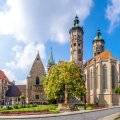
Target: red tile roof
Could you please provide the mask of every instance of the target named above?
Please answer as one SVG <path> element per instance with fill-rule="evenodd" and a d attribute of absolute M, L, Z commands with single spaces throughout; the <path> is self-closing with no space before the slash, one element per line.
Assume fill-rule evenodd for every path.
<path fill-rule="evenodd" d="M 10 82 L 8 78 L 2 70 L 0 70 L 0 79 L 2 79 L 8 82 Z"/>
<path fill-rule="evenodd" d="M 114 59 L 114 58 L 110 52 L 111 51 L 107 50 L 101 53 L 102 54 L 97 55 L 85 63 L 84 66 L 85 67 L 90 64 L 92 64 L 95 59 L 96 61 L 100 59 L 104 60 L 109 59 L 115 60 Z"/>

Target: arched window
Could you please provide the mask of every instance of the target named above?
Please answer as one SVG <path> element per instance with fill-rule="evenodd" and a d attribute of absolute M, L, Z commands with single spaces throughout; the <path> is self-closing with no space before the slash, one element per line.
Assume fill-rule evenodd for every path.
<path fill-rule="evenodd" d="M 36 85 L 39 85 L 40 83 L 39 77 L 37 75 L 36 80 Z"/>
<path fill-rule="evenodd" d="M 91 69 L 90 76 L 90 87 L 92 90 L 92 83 L 93 75 L 93 71 Z"/>
<path fill-rule="evenodd" d="M 96 68 L 96 90 L 98 87 L 98 65 Z"/>
<path fill-rule="evenodd" d="M 107 89 L 107 67 L 105 63 L 103 66 L 103 89 Z"/>
<path fill-rule="evenodd" d="M 115 87 L 115 67 L 116 66 L 112 65 L 112 71 L 111 69 L 112 74 L 111 72 L 112 76 L 112 89 L 116 88 Z"/>

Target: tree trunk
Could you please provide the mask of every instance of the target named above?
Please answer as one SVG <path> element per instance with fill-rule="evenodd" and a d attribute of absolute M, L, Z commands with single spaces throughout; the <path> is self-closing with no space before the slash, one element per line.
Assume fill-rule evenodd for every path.
<path fill-rule="evenodd" d="M 64 104 L 67 104 L 68 102 L 68 95 L 67 88 L 67 84 L 65 84 L 65 99 Z"/>

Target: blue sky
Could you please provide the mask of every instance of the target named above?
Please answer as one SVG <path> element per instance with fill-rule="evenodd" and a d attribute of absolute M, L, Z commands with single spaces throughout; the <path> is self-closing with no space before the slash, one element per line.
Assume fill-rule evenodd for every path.
<path fill-rule="evenodd" d="M 92 39 L 96 36 L 96 32 L 98 28 L 101 30 L 102 36 L 105 40 L 106 44 L 105 45 L 105 49 L 109 49 L 115 58 L 116 56 L 119 61 L 120 57 L 120 51 L 119 47 L 120 43 L 120 0 L 74 0 L 76 1 L 68 0 L 60 0 L 58 1 L 54 0 L 48 1 L 50 0 L 0 0 L 0 56 L 1 54 L 0 61 L 0 67 L 7 75 L 11 81 L 14 80 L 16 81 L 16 84 L 26 84 L 26 79 L 36 55 L 38 50 L 40 51 L 40 55 L 46 69 L 47 62 L 49 57 L 51 47 L 53 48 L 53 52 L 56 63 L 61 60 L 69 61 L 70 56 L 69 49 L 69 30 L 73 24 L 74 17 L 77 14 L 80 20 L 80 24 L 84 29 L 84 60 L 86 61 L 92 58 Z"/>

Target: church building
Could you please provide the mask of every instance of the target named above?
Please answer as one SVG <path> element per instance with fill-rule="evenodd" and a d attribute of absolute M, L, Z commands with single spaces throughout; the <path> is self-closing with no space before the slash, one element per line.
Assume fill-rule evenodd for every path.
<path fill-rule="evenodd" d="M 98 30 L 96 36 L 93 41 L 93 53 L 94 57 L 85 63 L 83 65 L 83 52 L 84 54 L 83 47 L 83 35 L 84 33 L 83 28 L 84 27 L 80 26 L 78 17 L 76 15 L 73 26 L 70 30 L 70 60 L 73 61 L 84 71 L 86 83 L 86 100 L 88 104 L 92 104 L 107 105 L 111 106 L 114 105 L 120 105 L 120 96 L 116 94 L 115 94 L 114 90 L 117 86 L 118 87 L 120 80 L 120 62 L 114 58 L 109 50 L 106 50 L 104 49 L 105 45 L 105 40 L 102 38 L 100 30 Z"/>
<path fill-rule="evenodd" d="M 80 26 L 78 16 L 76 16 L 72 27 L 69 32 L 70 34 L 70 61 L 74 61 L 83 71 L 85 76 L 86 84 L 86 102 L 89 104 L 95 104 L 112 106 L 113 105 L 120 105 L 120 96 L 117 94 L 115 94 L 114 89 L 119 86 L 120 78 L 120 62 L 114 58 L 110 51 L 109 50 L 105 50 L 105 41 L 102 36 L 100 30 L 97 31 L 96 36 L 93 40 L 92 42 L 93 46 L 93 58 L 92 58 L 85 63 L 83 63 L 83 56 L 84 52 L 83 50 L 83 46 L 84 38 L 83 40 L 84 31 L 82 26 Z M 39 53 L 38 53 L 33 64 L 30 72 L 27 78 L 26 95 L 26 102 L 29 103 L 34 103 L 38 102 L 38 103 L 46 101 L 46 96 L 44 92 L 44 88 L 41 79 L 41 77 L 46 75 L 44 67 L 40 57 Z M 48 61 L 47 70 L 48 71 L 55 63 L 53 56 L 52 50 L 51 48 L 51 52 L 50 57 Z"/>
<path fill-rule="evenodd" d="M 46 75 L 45 72 L 45 70 L 39 54 L 39 51 L 35 59 L 29 74 L 27 78 L 26 94 L 26 102 L 29 103 L 37 103 L 39 104 L 45 101 L 46 101 L 46 99 L 43 86 L 41 79 L 41 77 Z"/>

